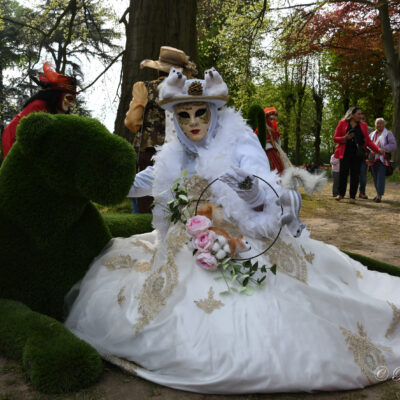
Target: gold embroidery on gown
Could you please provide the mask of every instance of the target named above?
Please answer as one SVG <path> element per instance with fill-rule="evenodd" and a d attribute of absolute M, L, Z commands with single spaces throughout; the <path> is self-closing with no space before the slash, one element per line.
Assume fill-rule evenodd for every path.
<path fill-rule="evenodd" d="M 124 297 L 123 295 L 124 289 L 125 291 L 126 286 L 123 286 L 120 290 L 117 296 L 117 301 L 120 306 L 126 299 L 125 295 Z"/>
<path fill-rule="evenodd" d="M 305 255 L 301 254 L 292 244 L 284 242 L 280 237 L 274 245 L 267 253 L 271 264 L 276 264 L 278 270 L 288 275 L 289 276 L 307 284 L 307 271 L 306 256 L 309 259 L 313 259 L 315 254 L 311 253 Z M 269 246 L 269 242 L 266 242 L 265 246 Z"/>
<path fill-rule="evenodd" d="M 315 254 L 311 252 L 307 253 L 303 246 L 300 246 L 303 253 L 304 257 L 309 264 L 312 264 L 314 260 L 315 256 Z"/>
<path fill-rule="evenodd" d="M 363 276 L 361 272 L 357 270 L 356 273 L 357 278 L 363 278 Z"/>
<path fill-rule="evenodd" d="M 396 305 L 388 301 L 387 302 L 391 307 L 393 310 L 393 316 L 390 327 L 388 329 L 385 336 L 387 339 L 389 335 L 393 334 L 396 328 L 396 327 L 400 322 L 400 308 L 397 308 Z"/>
<path fill-rule="evenodd" d="M 206 313 L 210 314 L 215 310 L 220 308 L 224 306 L 224 305 L 220 300 L 216 300 L 214 297 L 214 292 L 213 287 L 210 287 L 207 298 L 202 300 L 194 301 L 195 304 Z"/>
<path fill-rule="evenodd" d="M 185 229 L 185 227 L 181 224 L 176 225 L 168 232 L 166 240 L 167 248 L 167 258 L 165 263 L 156 271 L 149 275 L 145 281 L 138 297 L 139 301 L 138 311 L 141 316 L 138 318 L 138 322 L 134 325 L 137 333 L 152 320 L 160 311 L 161 307 L 165 305 L 167 299 L 172 293 L 178 282 L 178 269 L 175 263 L 175 257 L 178 252 L 188 240 Z"/>
<path fill-rule="evenodd" d="M 376 373 L 378 368 L 387 368 L 386 361 L 382 351 L 383 350 L 387 352 L 392 352 L 392 349 L 388 347 L 380 346 L 380 348 L 369 340 L 362 324 L 357 323 L 359 334 L 353 332 L 341 326 L 340 328 L 345 338 L 346 343 L 349 345 L 348 349 L 353 353 L 355 362 L 360 368 L 362 373 L 368 380 L 370 384 L 377 383 Z"/>
<path fill-rule="evenodd" d="M 117 255 L 119 256 L 115 256 L 102 260 L 102 265 L 106 267 L 109 271 L 114 271 L 120 269 L 130 269 L 134 268 L 137 261 L 137 259 L 133 259 L 130 255 Z"/>
<path fill-rule="evenodd" d="M 148 261 L 139 261 L 129 255 L 124 255 L 122 254 L 108 258 L 109 259 L 102 260 L 102 264 L 110 271 L 114 271 L 120 269 L 134 269 L 139 272 L 145 272 L 151 269 L 153 264 L 154 258 L 156 253 L 156 249 L 154 248 L 144 240 L 133 238 L 132 243 L 135 247 L 136 246 L 143 248 L 144 250 L 152 255 L 151 259 Z"/>

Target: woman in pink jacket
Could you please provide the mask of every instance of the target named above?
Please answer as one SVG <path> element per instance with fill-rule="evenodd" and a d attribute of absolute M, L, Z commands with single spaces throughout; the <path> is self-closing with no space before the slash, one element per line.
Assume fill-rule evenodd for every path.
<path fill-rule="evenodd" d="M 356 107 L 352 107 L 346 113 L 343 119 L 339 122 L 334 135 L 334 140 L 337 144 L 334 156 L 340 159 L 339 194 L 335 199 L 339 201 L 343 199 L 346 192 L 347 183 L 347 179 L 350 171 L 350 203 L 354 205 L 359 182 L 359 177 L 361 164 L 364 159 L 364 151 L 367 146 L 372 152 L 384 154 L 384 150 L 377 147 L 371 140 L 368 134 L 367 124 L 361 122 L 362 112 L 360 108 Z"/>

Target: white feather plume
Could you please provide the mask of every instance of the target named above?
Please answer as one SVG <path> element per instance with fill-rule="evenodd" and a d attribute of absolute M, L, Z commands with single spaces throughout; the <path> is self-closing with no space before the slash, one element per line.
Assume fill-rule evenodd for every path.
<path fill-rule="evenodd" d="M 305 170 L 300 168 L 295 167 L 291 167 L 285 169 L 281 177 L 281 184 L 284 188 L 293 190 L 300 186 L 304 188 L 309 195 L 315 192 L 321 192 L 325 185 L 327 180 L 325 173 L 317 174 L 312 174 Z"/>

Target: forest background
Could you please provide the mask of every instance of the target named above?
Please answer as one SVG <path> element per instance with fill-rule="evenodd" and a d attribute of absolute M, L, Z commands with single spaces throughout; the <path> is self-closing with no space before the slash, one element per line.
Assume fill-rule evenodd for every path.
<path fill-rule="evenodd" d="M 400 144 L 400 58 L 399 54 L 400 0 L 314 1 L 306 4 L 281 0 L 126 0 L 122 1 L 90 0 L 46 0 L 26 1 L 0 0 L 0 132 L 22 108 L 23 102 L 38 89 L 29 76 L 39 72 L 45 60 L 50 60 L 58 72 L 78 75 L 82 91 L 73 113 L 94 116 L 105 122 L 106 109 L 96 110 L 100 96 L 113 103 L 115 121 L 111 130 L 132 142 L 132 134 L 122 125 L 131 97 L 131 89 L 134 81 L 156 78 L 155 70 L 139 70 L 139 62 L 144 58 L 158 59 L 160 45 L 169 45 L 183 49 L 199 65 L 199 77 L 203 76 L 204 69 L 214 66 L 222 75 L 230 88 L 230 104 L 241 110 L 245 118 L 251 105 L 274 106 L 279 110 L 279 123 L 283 147 L 297 166 L 306 162 L 328 163 L 335 146 L 332 137 L 338 122 L 350 106 L 358 105 L 366 112 L 368 125 L 373 126 L 375 118 L 384 117 Z M 106 78 L 114 84 L 106 86 Z M 395 156 L 399 166 L 399 150 Z"/>

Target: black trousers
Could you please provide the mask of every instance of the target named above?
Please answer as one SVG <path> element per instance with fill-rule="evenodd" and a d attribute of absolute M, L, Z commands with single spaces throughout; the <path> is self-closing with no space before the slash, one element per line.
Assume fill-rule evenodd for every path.
<path fill-rule="evenodd" d="M 350 198 L 355 199 L 357 193 L 359 182 L 359 178 L 362 160 L 362 158 L 358 157 L 356 153 L 348 151 L 347 146 L 345 151 L 344 156 L 340 161 L 339 189 L 339 195 L 344 197 L 346 192 L 348 175 L 350 171 Z"/>

